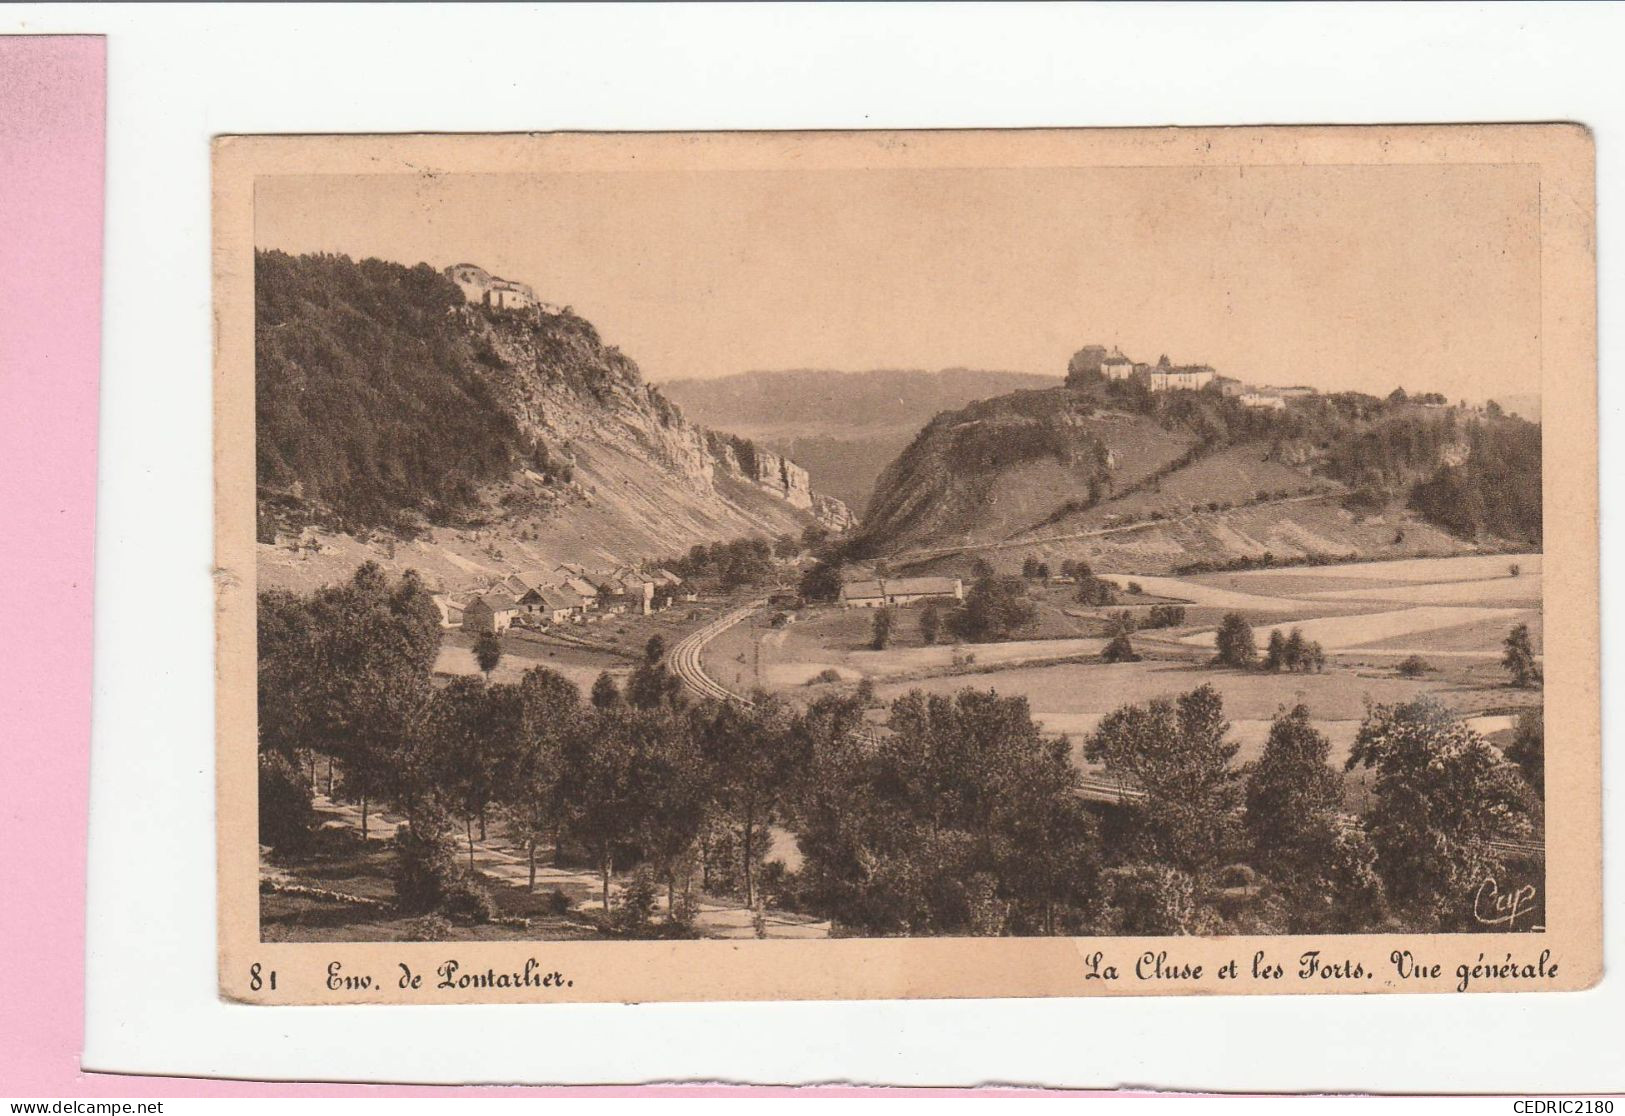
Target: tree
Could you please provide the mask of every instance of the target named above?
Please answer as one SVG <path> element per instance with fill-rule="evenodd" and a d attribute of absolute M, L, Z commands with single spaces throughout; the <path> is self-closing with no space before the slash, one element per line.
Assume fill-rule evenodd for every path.
<path fill-rule="evenodd" d="M 682 703 L 682 680 L 668 670 L 663 661 L 646 659 L 633 670 L 628 679 L 624 695 L 628 704 L 640 709 L 653 709 L 665 706 L 676 707 Z"/>
<path fill-rule="evenodd" d="M 261 752 L 259 759 L 258 829 L 259 843 L 279 852 L 299 849 L 307 840 L 315 821 L 311 783 L 299 768 L 281 752 Z"/>
<path fill-rule="evenodd" d="M 606 710 L 617 706 L 621 700 L 621 693 L 613 677 L 606 671 L 599 674 L 591 689 L 590 696 L 591 705 L 600 710 Z"/>
<path fill-rule="evenodd" d="M 661 717 L 647 722 L 657 730 L 648 740 L 642 752 L 645 768 L 642 789 L 640 844 L 667 888 L 669 921 L 681 921 L 684 904 L 678 898 L 689 895 L 695 847 L 712 805 L 710 774 L 693 733 L 693 722 L 675 711 L 666 711 Z"/>
<path fill-rule="evenodd" d="M 377 563 L 367 562 L 356 570 L 349 583 L 321 588 L 308 602 L 315 643 L 310 663 L 315 711 L 307 727 L 313 740 L 339 758 L 343 769 L 342 792 L 361 803 L 363 839 L 367 836 L 369 805 L 379 797 L 412 798 L 417 789 L 404 779 L 417 769 L 403 761 L 415 745 L 429 703 L 432 666 L 440 644 L 439 615 L 419 577 L 410 570 L 392 585 Z"/>
<path fill-rule="evenodd" d="M 1544 795 L 1544 738 L 1543 709 L 1537 706 L 1519 712 L 1515 726 L 1513 742 L 1505 749 L 1505 756 L 1518 766 L 1538 794 Z"/>
<path fill-rule="evenodd" d="M 748 709 L 729 701 L 700 710 L 695 725 L 695 736 L 707 769 L 707 778 L 719 810 L 737 835 L 747 907 L 755 905 L 755 862 L 765 851 L 766 831 L 777 818 L 805 762 L 804 742 L 793 732 L 791 713 L 780 700 L 759 694 Z"/>
<path fill-rule="evenodd" d="M 1252 627 L 1240 613 L 1231 612 L 1223 617 L 1216 636 L 1218 660 L 1223 665 L 1244 669 L 1252 667 L 1257 661 L 1257 649 Z"/>
<path fill-rule="evenodd" d="M 1293 627 L 1283 648 L 1283 660 L 1285 668 L 1292 672 L 1298 672 L 1306 668 L 1308 650 L 1305 639 L 1300 628 Z"/>
<path fill-rule="evenodd" d="M 1101 854 L 1095 821 L 1076 794 L 1078 777 L 1064 742 L 1043 739 L 1024 700 L 968 689 L 951 696 L 904 695 L 891 705 L 890 734 L 876 738 L 864 728 L 862 702 L 835 694 L 819 698 L 794 724 L 805 760 L 789 819 L 804 856 L 800 894 L 846 929 L 872 934 L 1081 933 L 1092 911 Z"/>
<path fill-rule="evenodd" d="M 922 642 L 927 645 L 934 645 L 940 636 L 942 623 L 941 614 L 941 606 L 937 600 L 933 599 L 927 601 L 921 610 L 919 622 L 920 634 Z"/>
<path fill-rule="evenodd" d="M 1272 672 L 1279 672 L 1287 667 L 1287 642 L 1280 629 L 1276 628 L 1271 630 L 1263 666 L 1265 670 Z"/>
<path fill-rule="evenodd" d="M 986 558 L 979 556 L 972 560 L 971 567 L 971 577 L 974 582 L 993 576 L 995 571 L 992 565 Z"/>
<path fill-rule="evenodd" d="M 648 739 L 641 730 L 640 720 L 655 715 L 616 707 L 599 707 L 581 731 L 568 736 L 563 753 L 562 797 L 566 805 L 569 832 L 588 852 L 600 875 L 603 910 L 610 911 L 610 887 L 616 847 L 634 833 L 641 815 L 639 746 Z"/>
<path fill-rule="evenodd" d="M 584 716 L 578 687 L 555 672 L 539 667 L 527 670 L 519 682 L 520 724 L 510 769 L 499 794 L 513 834 L 527 845 L 530 891 L 535 889 L 537 847 L 549 835 L 556 841 L 558 830 L 564 819 L 563 782 L 563 758 L 570 735 L 582 731 Z"/>
<path fill-rule="evenodd" d="M 820 559 L 803 574 L 798 583 L 798 592 L 807 601 L 832 601 L 838 598 L 843 582 L 843 568 L 841 562 L 831 559 Z"/>
<path fill-rule="evenodd" d="M 1135 864 L 1107 870 L 1103 875 L 1107 912 L 1106 929 L 1109 934 L 1131 936 L 1157 936 L 1188 935 L 1200 932 L 1203 912 L 1197 900 L 1195 882 L 1190 875 L 1176 868 L 1158 864 Z"/>
<path fill-rule="evenodd" d="M 1023 562 L 1022 571 L 1022 577 L 1030 580 L 1039 577 L 1040 562 L 1035 556 L 1028 555 Z"/>
<path fill-rule="evenodd" d="M 1406 704 L 1376 706 L 1363 721 L 1346 767 L 1375 768 L 1375 805 L 1367 816 L 1367 827 L 1377 855 L 1377 865 L 1391 900 L 1421 930 L 1464 928 L 1470 920 L 1471 891 L 1502 868 L 1494 843 L 1524 839 L 1531 833 L 1531 791 L 1512 763 L 1430 697 Z"/>
<path fill-rule="evenodd" d="M 518 749 L 523 713 L 519 687 L 510 685 L 488 686 L 479 678 L 456 678 L 436 693 L 430 703 L 428 730 L 436 760 L 436 783 L 450 808 L 465 821 L 470 869 L 474 868 L 473 821 L 479 820 L 481 839 L 485 839 L 487 807 L 493 802 Z"/>
<path fill-rule="evenodd" d="M 1308 708 L 1300 703 L 1274 717 L 1261 759 L 1250 768 L 1245 795 L 1246 809 L 1245 822 L 1259 865 L 1267 870 L 1300 856 L 1310 838 L 1334 823 L 1341 798 L 1341 784 L 1336 772 L 1329 766 L 1330 742 L 1311 725 Z"/>
<path fill-rule="evenodd" d="M 1512 676 L 1514 685 L 1520 688 L 1529 688 L 1541 680 L 1542 676 L 1533 651 L 1530 631 L 1527 623 L 1519 623 L 1509 633 L 1503 643 L 1504 650 L 1502 665 Z"/>
<path fill-rule="evenodd" d="M 644 653 L 644 662 L 650 664 L 658 663 L 664 658 L 666 649 L 664 638 L 659 633 L 650 637 L 645 646 Z"/>
<path fill-rule="evenodd" d="M 1006 576 L 990 576 L 976 582 L 966 596 L 964 606 L 950 617 L 949 628 L 957 636 L 975 642 L 988 642 L 1007 639 L 1036 620 L 1037 608 L 1026 596 L 1026 586 L 1021 578 Z"/>
<path fill-rule="evenodd" d="M 1162 698 L 1140 705 L 1126 705 L 1107 715 L 1085 742 L 1084 755 L 1089 761 L 1102 764 L 1107 774 L 1145 792 L 1145 797 L 1130 807 L 1151 856 L 1191 871 L 1217 864 L 1234 843 L 1234 812 L 1241 799 L 1240 774 L 1231 764 L 1240 746 L 1227 740 L 1229 725 L 1223 718 L 1222 701 L 1213 686 L 1205 685 L 1180 696 L 1175 703 Z"/>
<path fill-rule="evenodd" d="M 890 608 L 883 607 L 875 611 L 873 618 L 870 644 L 872 649 L 877 651 L 885 649 L 889 641 L 893 625 L 893 614 Z"/>
<path fill-rule="evenodd" d="M 503 654 L 503 650 L 500 638 L 493 632 L 481 632 L 473 644 L 473 651 L 477 664 L 488 682 L 492 673 L 500 662 Z"/>

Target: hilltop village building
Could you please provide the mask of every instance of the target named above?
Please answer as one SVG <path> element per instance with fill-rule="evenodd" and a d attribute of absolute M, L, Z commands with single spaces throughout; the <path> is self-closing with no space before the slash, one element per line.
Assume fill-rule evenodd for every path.
<path fill-rule="evenodd" d="M 1110 354 L 1103 358 L 1100 365 L 1100 372 L 1109 380 L 1127 380 L 1134 376 L 1136 367 L 1133 361 L 1118 349 L 1114 347 Z"/>
<path fill-rule="evenodd" d="M 445 268 L 445 273 L 459 288 L 468 302 L 500 310 L 529 311 L 539 308 L 555 314 L 558 308 L 538 300 L 533 289 L 527 284 L 499 277 L 474 264 L 462 263 Z"/>
<path fill-rule="evenodd" d="M 961 579 L 944 577 L 916 577 L 912 578 L 885 578 L 849 582 L 842 586 L 840 597 L 843 607 L 876 608 L 907 604 L 926 599 L 942 599 L 963 600 L 963 584 Z"/>

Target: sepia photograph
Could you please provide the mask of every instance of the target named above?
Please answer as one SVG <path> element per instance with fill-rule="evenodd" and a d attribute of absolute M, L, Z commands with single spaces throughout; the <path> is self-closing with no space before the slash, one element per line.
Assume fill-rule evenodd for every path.
<path fill-rule="evenodd" d="M 241 177 L 239 247 L 217 262 L 253 335 L 232 376 L 244 439 L 220 437 L 234 531 L 252 521 L 251 568 L 220 562 L 243 582 L 247 719 L 221 741 L 242 763 L 222 779 L 222 817 L 255 863 L 246 916 L 262 944 L 1070 939 L 1129 942 L 1118 967 L 1152 983 L 1193 973 L 1132 940 L 1520 934 L 1496 979 L 1548 977 L 1548 819 L 1586 800 L 1552 801 L 1545 767 L 1548 567 L 1542 404 L 1553 375 L 1593 383 L 1589 363 L 1558 365 L 1545 341 L 1542 164 L 1528 159 L 1437 157 L 1377 157 L 1388 128 L 1329 138 L 1371 158 L 1302 159 L 1320 132 L 1278 129 L 1285 159 L 1157 132 L 505 138 L 506 162 L 412 164 L 409 139 L 284 139 L 290 152 L 406 150 L 359 170 L 317 156 Z M 532 961 L 513 981 L 570 980 Z M 1411 976 L 1396 950 L 1384 984 Z"/>

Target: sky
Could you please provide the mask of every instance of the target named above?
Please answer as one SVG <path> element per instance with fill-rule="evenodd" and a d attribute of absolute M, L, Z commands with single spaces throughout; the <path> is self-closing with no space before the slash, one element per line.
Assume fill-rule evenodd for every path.
<path fill-rule="evenodd" d="M 766 369 L 976 368 L 1063 374 L 1070 355 L 1085 344 L 1117 345 L 1138 361 L 1204 362 L 1247 382 L 1387 393 L 1397 385 L 1473 400 L 1536 392 L 1539 361 L 1539 205 L 1533 168 L 1509 165 L 1315 167 L 728 170 L 499 174 L 273 176 L 256 184 L 256 244 L 296 253 L 322 251 L 443 267 L 465 261 L 533 286 L 541 299 L 574 307 L 657 382 Z"/>

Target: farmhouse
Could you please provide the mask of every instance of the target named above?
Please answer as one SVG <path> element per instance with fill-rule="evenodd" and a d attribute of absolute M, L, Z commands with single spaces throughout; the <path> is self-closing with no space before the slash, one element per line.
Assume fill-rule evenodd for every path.
<path fill-rule="evenodd" d="M 462 626 L 464 630 L 496 633 L 508 629 L 519 612 L 519 605 L 511 596 L 499 590 L 491 590 L 469 602 L 463 610 Z"/>
<path fill-rule="evenodd" d="M 528 611 L 534 612 L 553 623 L 565 623 L 585 609 L 580 597 L 568 588 L 560 586 L 545 586 L 532 592 L 519 602 L 526 606 Z"/>
<path fill-rule="evenodd" d="M 624 589 L 626 602 L 630 609 L 645 615 L 652 611 L 655 583 L 634 572 L 621 575 L 619 582 Z"/>
<path fill-rule="evenodd" d="M 963 599 L 963 583 L 959 578 L 937 577 L 915 577 L 911 578 L 885 578 L 847 583 L 842 587 L 840 597 L 844 607 L 875 608 L 907 604 L 924 599 Z"/>
<path fill-rule="evenodd" d="M 598 602 L 598 589 L 590 582 L 580 575 L 562 579 L 562 585 L 575 593 L 581 598 L 584 610 L 596 609 Z"/>

